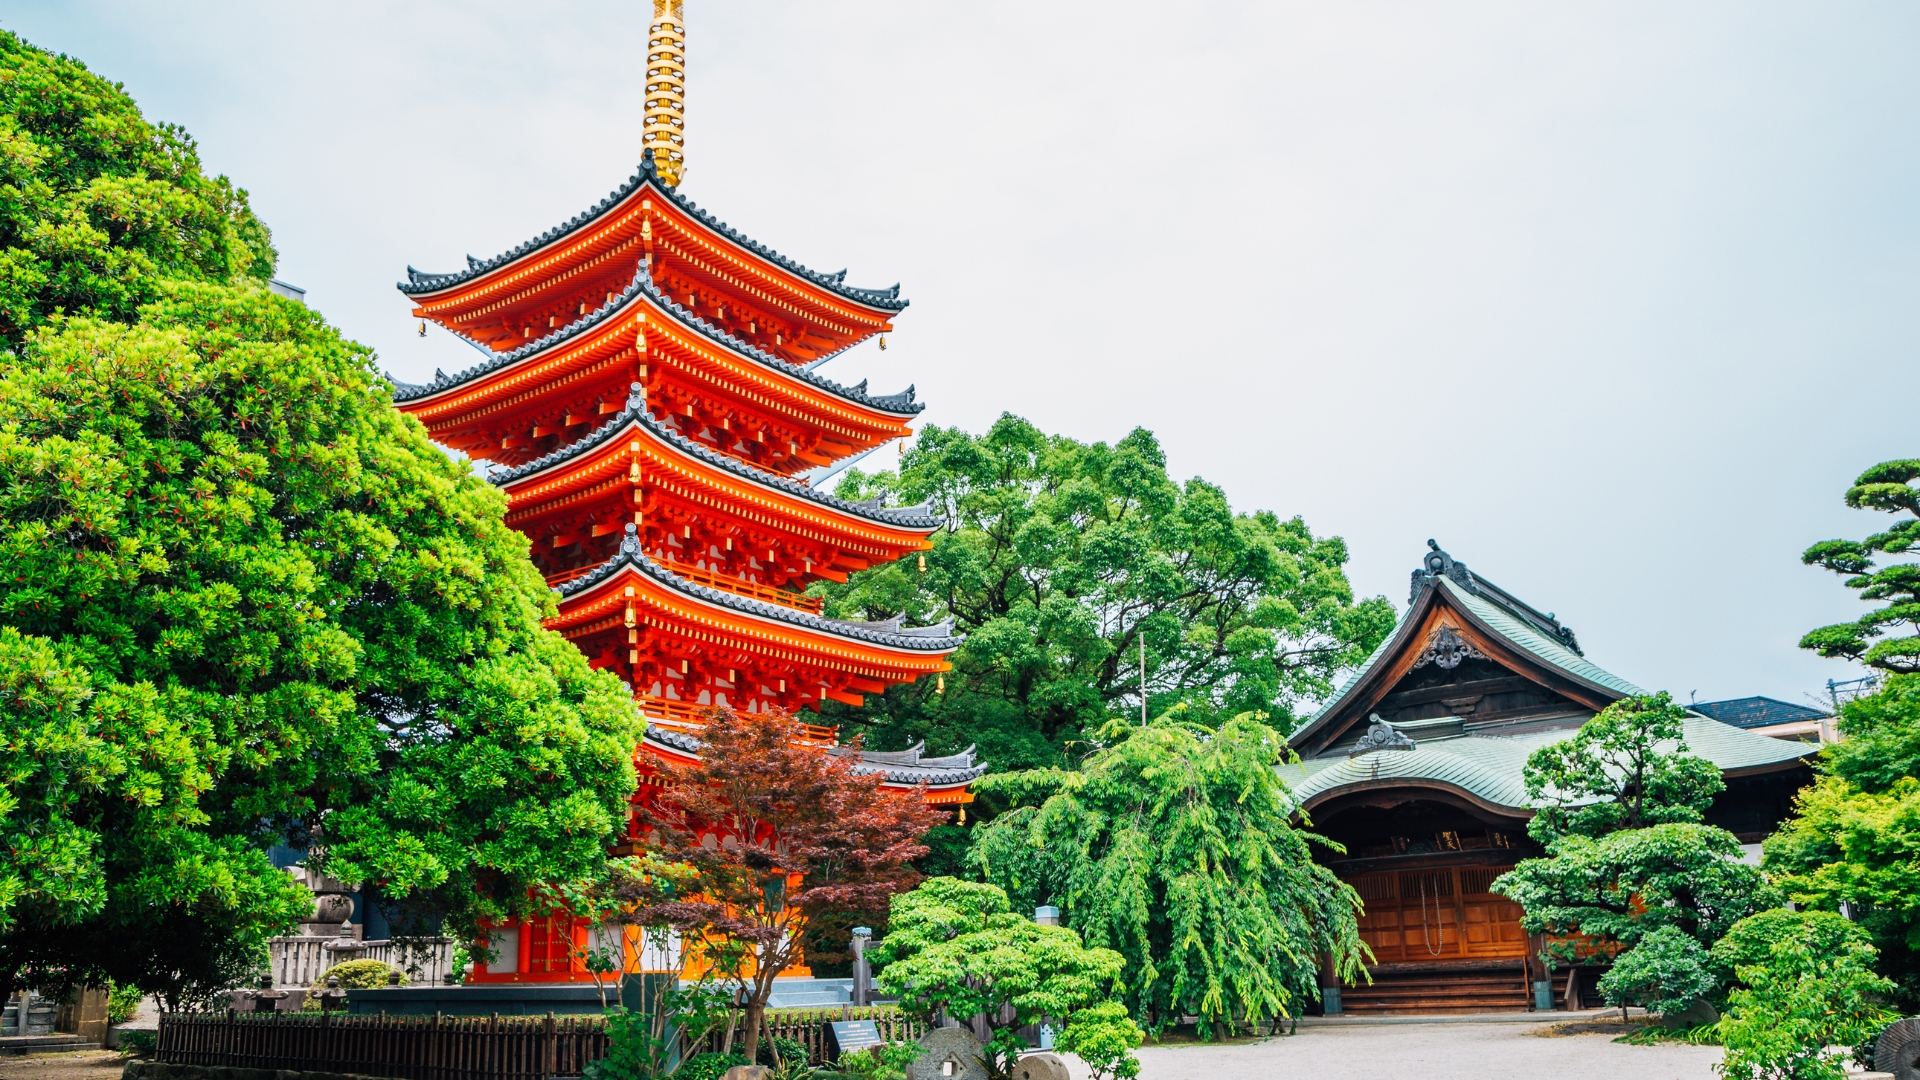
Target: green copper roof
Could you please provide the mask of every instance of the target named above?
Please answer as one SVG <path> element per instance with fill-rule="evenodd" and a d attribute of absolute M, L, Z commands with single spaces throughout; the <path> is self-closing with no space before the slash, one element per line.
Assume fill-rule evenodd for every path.
<path fill-rule="evenodd" d="M 1647 692 L 1601 668 L 1584 657 L 1534 631 L 1531 626 L 1510 614 L 1506 608 L 1468 590 L 1449 578 L 1437 577 L 1434 582 L 1458 605 L 1468 610 L 1507 640 L 1545 662 L 1583 681 L 1608 689 L 1621 696 L 1641 695 Z"/>
<path fill-rule="evenodd" d="M 1530 809 L 1522 777 L 1526 758 L 1539 748 L 1574 736 L 1575 728 L 1504 736 L 1455 736 L 1419 741 L 1413 751 L 1379 751 L 1351 759 L 1338 752 L 1279 769 L 1281 777 L 1290 785 L 1297 803 L 1303 806 L 1349 786 L 1374 786 L 1373 781 L 1421 781 L 1453 788 L 1481 802 L 1525 815 Z M 1688 750 L 1730 773 L 1794 761 L 1817 750 L 1812 744 L 1780 740 L 1746 731 L 1700 715 L 1689 715 L 1684 727 Z"/>

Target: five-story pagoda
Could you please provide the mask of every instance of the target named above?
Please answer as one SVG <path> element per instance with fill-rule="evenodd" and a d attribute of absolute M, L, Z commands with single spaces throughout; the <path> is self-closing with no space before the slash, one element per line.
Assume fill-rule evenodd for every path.
<path fill-rule="evenodd" d="M 531 538 L 533 557 L 559 595 L 559 615 L 548 624 L 630 685 L 650 722 L 674 726 L 705 705 L 798 711 L 830 699 L 857 706 L 887 686 L 943 672 L 958 641 L 947 624 L 919 628 L 828 619 L 806 585 L 922 552 L 938 524 L 925 508 L 850 502 L 812 488 L 807 474 L 910 434 L 915 390 L 883 395 L 830 380 L 814 371 L 823 361 L 889 329 L 905 304 L 897 289 L 862 289 L 800 265 L 730 229 L 677 192 L 683 162 L 682 31 L 677 6 L 656 0 L 647 82 L 647 144 L 639 172 L 591 209 L 503 254 L 442 275 L 413 270 L 399 286 L 418 315 L 466 339 L 487 355 L 473 367 L 419 386 L 395 382 L 395 401 L 444 445 L 492 463 L 491 478 L 509 498 L 508 523 Z M 929 783 L 930 800 L 959 803 L 976 771 L 968 755 L 925 771 L 887 762 L 890 780 Z"/>

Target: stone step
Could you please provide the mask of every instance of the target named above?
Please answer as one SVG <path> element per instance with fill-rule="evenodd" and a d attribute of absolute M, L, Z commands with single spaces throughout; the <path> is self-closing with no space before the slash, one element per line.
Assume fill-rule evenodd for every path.
<path fill-rule="evenodd" d="M 58 1053 L 101 1049 L 100 1044 L 86 1039 L 76 1034 L 57 1033 L 45 1035 L 0 1036 L 0 1055 L 13 1056 L 27 1054 Z"/>
<path fill-rule="evenodd" d="M 795 993 L 776 990 L 770 997 L 769 1006 L 773 1008 L 805 1008 L 843 1005 L 849 1001 L 847 997 L 831 992 L 813 992 Z"/>

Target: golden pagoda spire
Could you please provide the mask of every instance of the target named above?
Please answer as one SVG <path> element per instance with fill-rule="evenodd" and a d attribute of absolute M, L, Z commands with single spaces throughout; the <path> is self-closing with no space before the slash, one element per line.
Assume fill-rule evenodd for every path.
<path fill-rule="evenodd" d="M 649 29 L 646 59 L 644 146 L 653 150 L 656 173 L 670 186 L 677 186 L 684 170 L 684 92 L 685 40 L 683 0 L 653 0 L 654 16 Z"/>

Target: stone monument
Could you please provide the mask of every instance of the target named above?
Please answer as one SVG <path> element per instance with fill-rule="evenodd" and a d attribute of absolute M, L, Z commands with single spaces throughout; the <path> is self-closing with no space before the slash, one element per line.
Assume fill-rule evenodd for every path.
<path fill-rule="evenodd" d="M 1010 1071 L 1010 1080 L 1070 1080 L 1070 1076 L 1066 1063 L 1056 1054 L 1043 1052 L 1024 1055 Z"/>
<path fill-rule="evenodd" d="M 969 1029 L 958 1027 L 940 1027 L 930 1031 L 916 1043 L 924 1053 L 907 1067 L 907 1080 L 989 1080 L 981 1044 Z"/>

